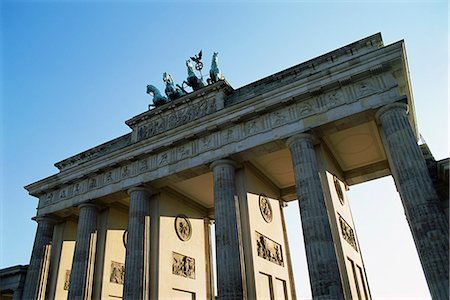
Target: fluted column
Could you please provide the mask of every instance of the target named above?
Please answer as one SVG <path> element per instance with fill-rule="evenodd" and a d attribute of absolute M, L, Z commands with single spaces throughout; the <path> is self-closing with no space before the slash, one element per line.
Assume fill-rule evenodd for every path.
<path fill-rule="evenodd" d="M 439 200 L 430 177 L 421 151 L 407 117 L 407 105 L 402 103 L 394 103 L 381 108 L 376 115 L 378 121 L 381 126 L 383 142 L 387 153 L 390 167 L 398 190 L 400 194 L 405 212 L 414 240 L 431 294 L 434 299 L 449 299 L 449 252 L 448 223 L 445 215 L 439 206 Z"/>
<path fill-rule="evenodd" d="M 313 299 L 343 299 L 343 292 L 340 278 L 340 274 L 326 206 L 319 175 L 319 169 L 314 148 L 314 137 L 309 134 L 299 134 L 288 139 L 287 144 L 291 153 L 300 212 L 303 232 L 312 293 Z"/>
<path fill-rule="evenodd" d="M 150 197 L 150 193 L 147 189 L 140 187 L 135 187 L 127 191 L 130 196 L 130 200 L 128 222 L 128 233 L 125 264 L 125 277 L 123 295 L 123 299 L 137 300 L 138 299 L 148 299 L 149 291 L 149 274 L 150 230 L 149 209 L 150 205 L 149 201 Z"/>
<path fill-rule="evenodd" d="M 88 203 L 79 205 L 79 215 L 74 254 L 72 264 L 72 268 L 70 276 L 69 292 L 68 299 L 90 299 L 92 294 L 92 290 L 94 267 L 96 245 L 97 225 L 97 208 L 94 204 Z"/>
<path fill-rule="evenodd" d="M 214 188 L 214 206 L 215 224 L 216 246 L 217 282 L 217 286 L 219 299 L 246 299 L 245 283 L 244 281 L 245 277 L 242 246 L 240 235 L 240 222 L 238 201 L 235 190 L 235 163 L 230 160 L 217 160 L 210 165 L 213 172 Z"/>
<path fill-rule="evenodd" d="M 50 258 L 51 245 L 55 220 L 51 218 L 38 216 L 35 219 L 38 225 L 33 248 L 30 263 L 27 272 L 22 299 L 45 299 L 45 291 L 47 283 L 47 276 Z"/>

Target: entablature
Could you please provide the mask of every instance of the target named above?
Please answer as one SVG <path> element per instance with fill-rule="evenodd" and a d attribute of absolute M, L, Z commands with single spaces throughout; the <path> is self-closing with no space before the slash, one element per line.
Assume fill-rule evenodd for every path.
<path fill-rule="evenodd" d="M 402 68 L 403 43 L 399 42 L 367 53 L 345 63 L 331 63 L 327 75 L 322 74 L 314 78 L 306 77 L 260 93 L 243 101 L 229 102 L 227 97 L 233 97 L 235 91 L 224 81 L 208 86 L 208 93 L 197 91 L 197 97 L 186 96 L 164 106 L 139 115 L 126 122 L 134 130 L 130 137 L 131 143 L 119 149 L 63 170 L 57 174 L 25 187 L 33 195 L 39 197 L 39 212 L 48 213 L 90 199 L 96 198 L 140 184 L 153 181 L 185 170 L 199 168 L 213 161 L 272 141 L 285 139 L 292 135 L 348 116 L 361 111 L 373 109 L 409 97 L 400 92 L 402 88 L 396 79 L 395 72 L 408 72 Z M 176 127 L 165 127 L 152 135 L 139 133 L 140 129 L 148 126 L 158 118 L 184 112 L 193 104 L 206 102 L 212 104 L 204 106 L 204 114 L 187 122 L 182 122 Z M 181 106 L 175 105 L 178 100 Z"/>

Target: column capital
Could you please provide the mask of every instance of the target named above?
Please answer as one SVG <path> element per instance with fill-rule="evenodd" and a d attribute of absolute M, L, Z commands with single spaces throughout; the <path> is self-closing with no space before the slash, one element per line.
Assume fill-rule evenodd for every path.
<path fill-rule="evenodd" d="M 141 186 L 134 186 L 136 187 L 132 187 L 127 190 L 128 195 L 131 195 L 131 193 L 136 192 L 143 192 L 149 195 L 150 197 L 151 192 L 149 188 Z"/>
<path fill-rule="evenodd" d="M 210 168 L 212 171 L 216 166 L 223 165 L 229 165 L 235 168 L 237 168 L 238 164 L 234 161 L 230 159 L 221 159 L 216 161 L 215 161 L 211 163 Z"/>
<path fill-rule="evenodd" d="M 409 108 L 407 104 L 399 102 L 395 102 L 384 106 L 382 107 L 376 112 L 375 117 L 378 123 L 380 122 L 380 118 L 387 112 L 394 110 L 398 110 L 405 111 L 407 115 L 409 111 Z"/>
<path fill-rule="evenodd" d="M 91 207 L 96 209 L 97 211 L 98 207 L 96 204 L 95 204 L 91 202 L 85 202 L 81 203 L 77 206 L 79 210 L 80 209 L 87 207 Z"/>
<path fill-rule="evenodd" d="M 58 219 L 56 218 L 45 215 L 40 216 L 38 215 L 32 218 L 32 220 L 36 221 L 38 223 L 47 223 L 54 224 L 58 222 Z"/>
<path fill-rule="evenodd" d="M 302 134 L 297 134 L 287 139 L 286 144 L 290 149 L 291 145 L 295 143 L 300 141 L 307 140 L 311 142 L 311 143 L 315 145 L 319 144 L 319 140 L 318 139 L 315 135 L 308 133 L 300 133 Z"/>

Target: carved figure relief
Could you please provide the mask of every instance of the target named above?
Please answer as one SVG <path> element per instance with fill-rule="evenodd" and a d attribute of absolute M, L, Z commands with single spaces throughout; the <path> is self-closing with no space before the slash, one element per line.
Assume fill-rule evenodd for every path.
<path fill-rule="evenodd" d="M 110 171 L 108 172 L 107 173 L 105 179 L 106 182 L 108 183 L 112 181 L 112 172 Z"/>
<path fill-rule="evenodd" d="M 341 187 L 340 182 L 336 176 L 333 176 L 333 179 L 336 192 L 339 200 L 342 206 L 343 204 L 344 206 L 344 197 L 343 192 Z"/>
<path fill-rule="evenodd" d="M 195 102 L 186 107 L 178 108 L 172 113 L 161 116 L 161 118 L 148 123 L 138 128 L 138 140 L 145 139 L 165 131 L 172 129 L 190 122 L 195 120 L 199 118 L 212 113 L 217 110 L 215 100 L 213 99 L 210 99 L 199 102 Z"/>
<path fill-rule="evenodd" d="M 328 108 L 329 107 L 334 107 L 342 103 L 343 101 L 343 94 L 341 91 L 337 90 L 328 94 L 326 98 Z"/>
<path fill-rule="evenodd" d="M 122 170 L 122 178 L 125 178 L 129 176 L 130 174 L 130 172 L 128 166 L 124 166 Z"/>
<path fill-rule="evenodd" d="M 189 220 L 186 216 L 182 215 L 180 215 L 175 218 L 175 220 L 174 224 L 176 233 L 178 237 L 181 241 L 187 241 L 191 238 L 192 232 L 192 228 L 191 224 Z"/>
<path fill-rule="evenodd" d="M 66 270 L 65 274 L 64 283 L 63 289 L 65 290 L 69 290 L 70 280 L 70 276 L 71 270 Z"/>
<path fill-rule="evenodd" d="M 148 164 L 147 159 L 143 159 L 145 160 L 141 160 L 140 163 L 140 171 L 144 171 L 148 169 Z"/>
<path fill-rule="evenodd" d="M 45 200 L 45 204 L 50 204 L 52 202 L 53 198 L 53 193 L 51 193 L 47 195 Z"/>
<path fill-rule="evenodd" d="M 270 261 L 281 266 L 284 266 L 283 258 L 282 253 L 282 249 L 281 245 L 267 237 L 256 231 L 255 230 L 257 246 L 257 250 L 258 256 Z"/>
<path fill-rule="evenodd" d="M 298 107 L 298 112 L 300 116 L 303 116 L 311 112 L 312 112 L 312 107 L 309 101 L 305 102 Z"/>
<path fill-rule="evenodd" d="M 338 214 L 341 231 L 343 238 L 357 251 L 358 251 L 357 246 L 355 235 L 353 230 L 349 224 Z"/>
<path fill-rule="evenodd" d="M 61 200 L 62 198 L 66 198 L 66 191 L 64 188 L 62 191 L 61 189 L 60 196 Z"/>
<path fill-rule="evenodd" d="M 160 156 L 159 163 L 160 166 L 164 164 L 168 164 L 169 163 L 168 158 L 169 153 L 167 152 L 165 153 L 164 153 Z"/>
<path fill-rule="evenodd" d="M 183 159 L 189 156 L 191 152 L 192 151 L 188 148 L 190 147 L 184 146 L 182 146 L 177 149 L 179 159 Z"/>
<path fill-rule="evenodd" d="M 269 223 L 272 221 L 273 217 L 272 207 L 271 206 L 270 201 L 267 196 L 266 196 L 262 194 L 259 197 L 259 206 L 261 214 L 264 220 L 268 223 Z"/>
<path fill-rule="evenodd" d="M 281 125 L 287 123 L 288 119 L 288 117 L 285 113 L 281 112 L 274 112 L 272 115 L 274 127 L 275 126 Z"/>
<path fill-rule="evenodd" d="M 229 129 L 225 131 L 224 131 L 223 135 L 223 139 L 224 143 L 228 143 L 232 141 L 234 141 L 235 137 L 234 131 L 233 128 L 231 128 Z"/>
<path fill-rule="evenodd" d="M 372 82 L 367 80 L 357 84 L 357 93 L 359 97 L 365 96 L 375 92 L 375 90 Z"/>
<path fill-rule="evenodd" d="M 121 284 L 123 285 L 124 284 L 124 280 L 125 266 L 123 263 L 115 262 L 116 261 L 111 261 L 111 265 L 110 282 L 112 283 Z"/>
<path fill-rule="evenodd" d="M 81 188 L 80 183 L 76 183 L 74 186 L 74 194 L 78 194 L 80 192 Z"/>
<path fill-rule="evenodd" d="M 195 259 L 175 252 L 172 252 L 173 261 L 172 270 L 172 274 L 182 276 L 188 278 L 195 279 Z"/>
<path fill-rule="evenodd" d="M 97 185 L 97 183 L 96 178 L 91 178 L 89 181 L 89 188 L 91 189 L 96 187 Z"/>
<path fill-rule="evenodd" d="M 247 123 L 247 133 L 250 135 L 258 132 L 261 131 L 261 127 L 262 127 L 259 121 L 259 119 L 255 119 L 257 120 L 253 120 Z"/>
<path fill-rule="evenodd" d="M 206 137 L 202 137 L 200 143 L 202 149 L 206 150 L 212 148 L 213 143 L 212 142 L 212 137 L 210 136 L 204 136 Z"/>

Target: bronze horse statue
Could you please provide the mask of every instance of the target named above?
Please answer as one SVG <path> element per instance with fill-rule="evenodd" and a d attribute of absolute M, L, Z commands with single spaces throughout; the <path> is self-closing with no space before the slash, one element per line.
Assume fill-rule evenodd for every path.
<path fill-rule="evenodd" d="M 158 89 L 155 86 L 151 85 L 147 85 L 147 91 L 146 93 L 150 95 L 151 93 L 153 96 L 153 104 L 150 104 L 150 106 L 158 107 L 167 103 L 168 102 L 168 98 L 162 95 Z"/>
<path fill-rule="evenodd" d="M 187 92 L 183 89 L 177 85 L 178 86 L 175 86 L 172 78 L 171 75 L 165 72 L 164 74 L 163 72 L 163 80 L 166 84 L 165 93 L 169 99 L 173 101 L 174 100 L 179 98 L 187 94 Z"/>
<path fill-rule="evenodd" d="M 222 74 L 218 66 L 218 52 L 214 52 L 213 54 L 210 72 L 210 78 L 207 80 L 208 84 L 211 84 L 216 82 L 220 80 L 224 80 L 225 78 Z"/>
<path fill-rule="evenodd" d="M 187 68 L 188 76 L 186 81 L 183 81 L 182 87 L 183 87 L 185 83 L 187 85 L 190 87 L 195 91 L 200 89 L 204 87 L 205 85 L 201 79 L 196 76 L 193 70 L 193 66 L 192 65 L 191 60 L 187 60 L 186 63 Z"/>

